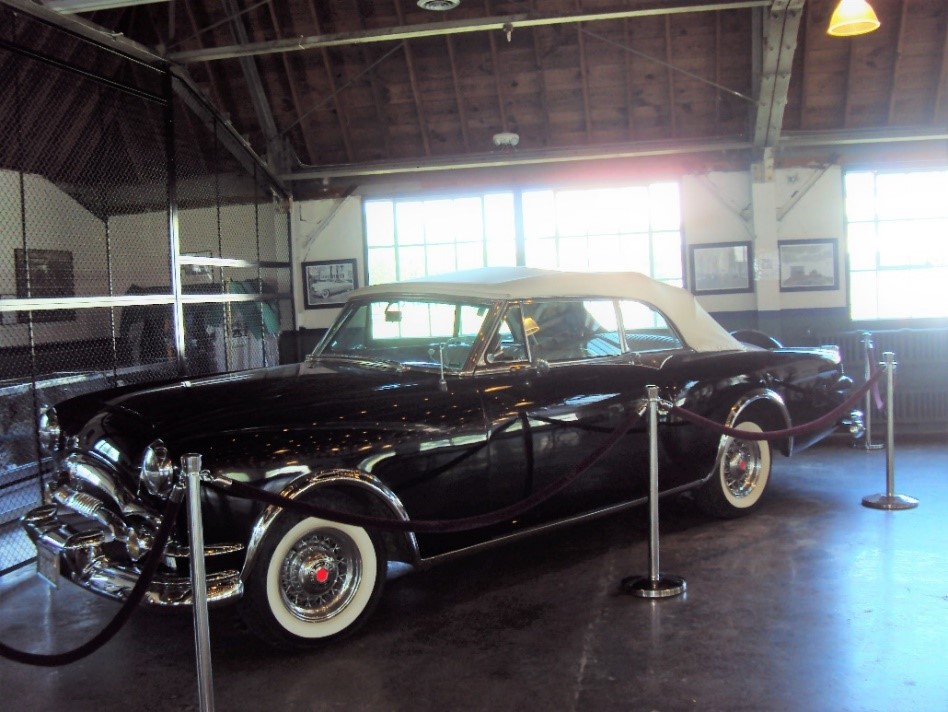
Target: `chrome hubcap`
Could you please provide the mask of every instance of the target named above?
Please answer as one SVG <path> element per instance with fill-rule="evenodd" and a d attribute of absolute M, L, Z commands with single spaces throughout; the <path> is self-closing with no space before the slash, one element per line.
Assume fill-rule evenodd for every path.
<path fill-rule="evenodd" d="M 724 482 L 729 491 L 733 496 L 738 498 L 747 496 L 753 492 L 758 483 L 761 467 L 760 443 L 752 441 L 741 441 L 732 439 L 728 446 L 723 462 L 724 470 Z"/>
<path fill-rule="evenodd" d="M 299 619 L 310 622 L 317 622 L 331 618 L 347 606 L 357 591 L 361 577 L 361 562 L 356 545 L 345 533 L 335 530 L 324 530 L 311 533 L 298 541 L 287 553 L 281 566 L 280 587 L 283 600 L 288 609 Z"/>

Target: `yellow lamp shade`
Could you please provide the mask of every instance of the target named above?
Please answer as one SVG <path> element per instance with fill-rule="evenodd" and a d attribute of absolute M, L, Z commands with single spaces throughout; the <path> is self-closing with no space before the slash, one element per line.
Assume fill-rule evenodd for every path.
<path fill-rule="evenodd" d="M 833 36 L 850 36 L 868 33 L 879 28 L 880 23 L 873 9 L 866 0 L 841 0 L 831 18 L 827 33 Z"/>

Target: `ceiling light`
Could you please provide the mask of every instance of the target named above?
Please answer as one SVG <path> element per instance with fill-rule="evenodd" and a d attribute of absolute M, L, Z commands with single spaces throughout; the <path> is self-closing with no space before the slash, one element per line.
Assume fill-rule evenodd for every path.
<path fill-rule="evenodd" d="M 497 146 L 502 148 L 504 147 L 508 147 L 512 148 L 518 145 L 520 138 L 517 133 L 509 132 L 501 132 L 493 135 L 493 143 Z"/>
<path fill-rule="evenodd" d="M 831 18 L 827 33 L 833 36 L 850 36 L 863 34 L 874 31 L 880 27 L 880 23 L 873 9 L 866 0 L 841 0 Z"/>
<path fill-rule="evenodd" d="M 417 4 L 420 8 L 431 11 L 447 11 L 455 8 L 460 4 L 460 0 L 418 0 Z"/>

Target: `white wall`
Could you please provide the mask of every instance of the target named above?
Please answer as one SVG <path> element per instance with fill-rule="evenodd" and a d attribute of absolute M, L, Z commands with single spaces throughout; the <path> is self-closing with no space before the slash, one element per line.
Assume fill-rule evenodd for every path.
<path fill-rule="evenodd" d="M 292 215 L 293 254 L 296 263 L 293 268 L 294 282 L 294 298 L 298 326 L 312 329 L 329 327 L 339 312 L 339 308 L 306 309 L 304 304 L 301 267 L 304 262 L 335 259 L 357 259 L 358 286 L 363 286 L 365 281 L 363 212 L 361 197 L 351 196 L 339 199 L 304 201 L 293 204 Z"/>
<path fill-rule="evenodd" d="M 685 245 L 741 241 L 751 241 L 755 260 L 756 289 L 754 293 L 700 296 L 699 300 L 707 310 L 717 312 L 842 307 L 846 306 L 846 276 L 844 272 L 845 234 L 842 172 L 838 166 L 777 169 L 771 182 L 755 182 L 750 171 L 690 175 L 682 177 L 682 214 Z M 801 292 L 779 292 L 778 240 L 829 239 L 837 240 L 837 269 L 840 280 L 839 289 Z M 778 220 L 780 211 L 786 214 Z"/>

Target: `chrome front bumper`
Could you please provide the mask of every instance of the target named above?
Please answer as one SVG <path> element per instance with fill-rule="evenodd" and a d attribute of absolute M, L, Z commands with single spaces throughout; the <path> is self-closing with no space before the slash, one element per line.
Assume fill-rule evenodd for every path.
<path fill-rule="evenodd" d="M 99 500 L 68 485 L 44 489 L 44 504 L 26 513 L 21 519 L 21 525 L 37 548 L 39 560 L 53 561 L 58 573 L 74 583 L 95 593 L 118 600 L 125 600 L 137 582 L 141 569 L 139 564 L 145 557 L 145 551 L 136 551 L 138 558 L 119 561 L 110 556 L 106 549 L 123 544 L 131 551 L 140 544 L 147 543 L 148 537 L 139 535 L 130 527 L 123 527 L 124 520 L 109 509 Z M 189 606 L 192 601 L 192 590 L 189 576 L 158 572 L 143 597 L 143 603 L 158 606 Z M 242 597 L 243 584 L 236 569 L 207 574 L 208 603 L 219 604 Z M 167 565 L 174 569 L 175 560 L 189 558 L 188 548 L 169 543 L 164 552 Z M 212 556 L 242 550 L 241 545 L 219 546 L 205 547 L 205 556 Z"/>

